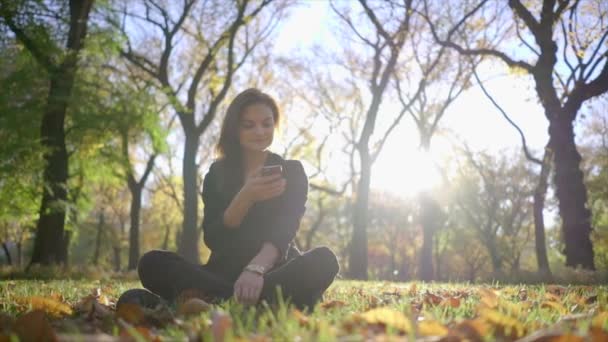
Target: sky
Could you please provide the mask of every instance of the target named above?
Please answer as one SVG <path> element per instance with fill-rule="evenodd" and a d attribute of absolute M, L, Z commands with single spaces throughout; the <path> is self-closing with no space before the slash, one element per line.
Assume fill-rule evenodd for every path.
<path fill-rule="evenodd" d="M 503 149 L 521 149 L 521 139 L 517 132 L 486 97 L 478 86 L 474 86 L 461 94 L 459 98 L 452 104 L 440 122 L 440 126 L 450 129 L 450 138 L 465 142 L 474 150 L 486 150 L 492 152 L 497 152 Z M 410 195 L 431 183 L 439 181 L 439 176 L 418 166 L 424 164 L 418 149 L 418 135 L 410 117 L 405 118 L 389 139 L 373 168 L 372 181 L 372 188 L 399 194 Z M 535 92 L 530 79 L 509 74 L 501 62 L 484 64 L 478 68 L 478 73 L 482 79 L 487 80 L 484 84 L 486 88 L 524 132 L 528 145 L 532 150 L 541 151 L 548 139 L 547 129 L 548 125 L 541 107 L 537 102 Z M 307 0 L 291 14 L 278 29 L 274 47 L 278 53 L 290 55 L 311 49 L 314 44 L 327 45 L 338 45 L 331 27 L 337 24 L 327 0 Z M 452 153 L 451 144 L 444 138 L 438 137 L 433 139 L 431 151 L 436 158 Z M 383 111 L 392 113 L 400 111 L 400 104 L 389 101 L 383 104 Z M 391 120 L 389 113 L 379 112 L 377 128 L 382 126 L 382 120 Z M 417 163 L 400 162 L 405 160 Z"/>

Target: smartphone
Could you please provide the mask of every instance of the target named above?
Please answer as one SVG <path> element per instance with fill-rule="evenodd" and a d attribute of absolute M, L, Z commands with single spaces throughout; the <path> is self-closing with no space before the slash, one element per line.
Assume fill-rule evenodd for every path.
<path fill-rule="evenodd" d="M 268 176 L 282 173 L 282 165 L 271 165 L 267 166 L 264 166 L 261 171 L 261 175 L 264 176 Z"/>

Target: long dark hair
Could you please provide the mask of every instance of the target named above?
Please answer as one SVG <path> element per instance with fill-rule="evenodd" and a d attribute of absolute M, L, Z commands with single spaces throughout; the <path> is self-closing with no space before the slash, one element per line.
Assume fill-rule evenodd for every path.
<path fill-rule="evenodd" d="M 216 151 L 219 159 L 223 159 L 232 162 L 239 162 L 241 158 L 241 147 L 239 139 L 239 126 L 241 117 L 247 107 L 256 104 L 265 104 L 272 110 L 275 128 L 278 127 L 280 118 L 278 106 L 271 96 L 255 88 L 249 88 L 237 95 L 229 105 L 222 125 L 219 141 L 216 147 Z"/>

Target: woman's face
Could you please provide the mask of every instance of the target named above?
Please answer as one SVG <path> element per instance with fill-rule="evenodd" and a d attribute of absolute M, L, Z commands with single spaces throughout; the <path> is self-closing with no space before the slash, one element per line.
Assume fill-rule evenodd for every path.
<path fill-rule="evenodd" d="M 246 151 L 255 151 L 257 152 L 266 150 L 271 145 L 273 138 L 275 125 L 274 120 L 273 113 L 270 107 L 264 104 L 254 104 L 245 108 L 240 120 L 239 127 L 239 139 L 241 147 Z"/>

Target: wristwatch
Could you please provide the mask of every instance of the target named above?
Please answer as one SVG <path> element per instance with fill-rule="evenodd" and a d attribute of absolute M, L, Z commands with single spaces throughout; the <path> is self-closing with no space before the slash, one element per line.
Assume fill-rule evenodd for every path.
<path fill-rule="evenodd" d="M 261 265 L 253 264 L 249 264 L 243 269 L 263 276 L 265 272 L 265 267 Z"/>

